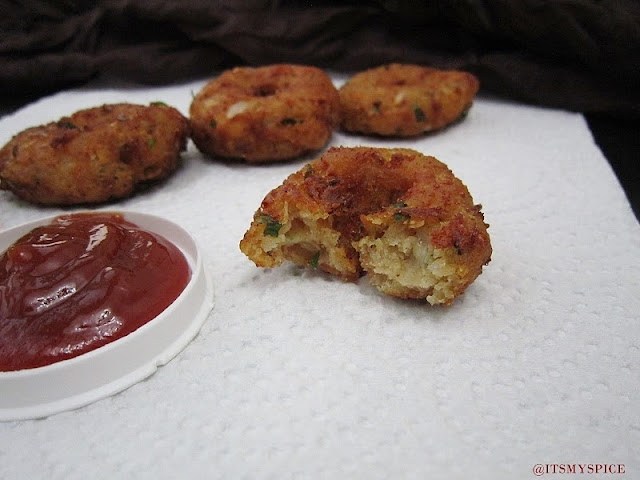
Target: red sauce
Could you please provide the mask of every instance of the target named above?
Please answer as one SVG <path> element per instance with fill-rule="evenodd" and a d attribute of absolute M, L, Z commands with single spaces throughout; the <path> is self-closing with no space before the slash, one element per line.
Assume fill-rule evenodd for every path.
<path fill-rule="evenodd" d="M 183 254 L 175 245 L 158 235 L 142 230 L 116 213 L 67 214 L 56 218 L 51 224 L 35 228 L 12 245 L 0 258 L 0 371 L 11 371 L 44 366 L 88 352 L 133 332 L 165 310 L 185 288 L 191 276 L 190 268 Z"/>

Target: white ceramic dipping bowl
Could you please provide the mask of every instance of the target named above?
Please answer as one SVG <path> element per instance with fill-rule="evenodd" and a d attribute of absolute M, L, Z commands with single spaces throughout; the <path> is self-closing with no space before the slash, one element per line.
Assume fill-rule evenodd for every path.
<path fill-rule="evenodd" d="M 159 234 L 174 244 L 183 252 L 192 270 L 192 276 L 186 287 L 176 300 L 162 313 L 132 333 L 94 350 L 73 358 L 42 367 L 0 373 L 0 421 L 7 421 L 40 418 L 80 407 L 120 392 L 151 375 L 161 366 L 166 364 L 188 345 L 197 334 L 214 306 L 213 284 L 206 270 L 200 249 L 193 237 L 179 226 L 163 218 L 143 213 L 113 210 L 123 214 L 125 219 L 148 231 Z M 52 223 L 54 216 L 23 224 L 0 233 L 0 253 L 6 251 L 8 247 L 35 227 Z"/>

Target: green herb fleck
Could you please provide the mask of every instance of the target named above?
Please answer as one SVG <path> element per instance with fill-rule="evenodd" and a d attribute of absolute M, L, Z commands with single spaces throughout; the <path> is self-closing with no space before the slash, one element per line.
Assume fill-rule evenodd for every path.
<path fill-rule="evenodd" d="M 156 139 L 154 137 L 150 137 L 147 142 L 148 148 L 153 148 L 156 143 Z"/>
<path fill-rule="evenodd" d="M 294 125 L 300 122 L 294 118 L 293 118 L 288 117 L 281 120 L 281 125 L 286 126 Z"/>
<path fill-rule="evenodd" d="M 270 236 L 277 237 L 282 226 L 282 224 L 272 217 L 268 215 L 263 215 L 258 219 L 259 223 L 265 223 L 266 225 L 264 231 L 264 236 Z"/>
<path fill-rule="evenodd" d="M 57 125 L 58 127 L 66 129 L 77 129 L 78 127 L 70 121 L 68 120 L 62 120 L 57 123 Z"/>
<path fill-rule="evenodd" d="M 312 165 L 307 163 L 304 174 L 304 178 L 307 178 L 314 174 L 314 169 Z"/>
<path fill-rule="evenodd" d="M 308 263 L 311 268 L 316 269 L 318 268 L 318 263 L 320 255 L 320 251 L 317 251 L 309 261 Z"/>
<path fill-rule="evenodd" d="M 399 210 L 393 214 L 394 221 L 395 220 L 399 222 L 402 222 L 407 220 L 410 219 L 410 215 Z M 403 201 L 399 201 L 392 204 L 392 207 L 398 209 L 406 208 L 407 204 Z"/>
<path fill-rule="evenodd" d="M 462 255 L 463 253 L 463 252 L 457 240 L 454 240 L 453 245 L 454 249 L 455 248 L 457 255 Z"/>
<path fill-rule="evenodd" d="M 376 101 L 372 104 L 376 113 L 379 113 L 381 109 L 381 103 L 380 101 Z"/>
<path fill-rule="evenodd" d="M 152 106 L 169 107 L 168 106 L 165 102 L 159 101 L 154 101 L 149 104 Z"/>
<path fill-rule="evenodd" d="M 214 130 L 217 126 L 217 123 L 215 119 L 211 119 L 209 123 L 209 127 L 214 128 Z"/>
<path fill-rule="evenodd" d="M 415 118 L 417 122 L 425 122 L 426 120 L 426 116 L 423 110 L 417 105 L 415 105 L 413 110 Z"/>

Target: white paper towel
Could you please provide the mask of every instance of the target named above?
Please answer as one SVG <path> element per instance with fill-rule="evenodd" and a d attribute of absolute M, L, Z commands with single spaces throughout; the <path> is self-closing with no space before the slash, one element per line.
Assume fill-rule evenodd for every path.
<path fill-rule="evenodd" d="M 473 285 L 448 309 L 382 296 L 363 280 L 353 285 L 319 273 L 286 266 L 271 270 L 257 269 L 237 247 L 264 195 L 312 157 L 266 167 L 216 162 L 201 156 L 191 143 L 181 168 L 167 182 L 137 196 L 103 208 L 121 208 L 162 215 L 189 230 L 204 247 L 216 288 L 216 307 L 198 337 L 178 357 L 147 380 L 111 398 L 42 420 L 0 423 L 0 479 L 279 479 L 517 479 L 535 478 L 534 465 L 559 472 L 558 465 L 623 464 L 624 474 L 569 476 L 581 478 L 640 478 L 640 323 L 640 229 L 614 175 L 580 115 L 480 97 L 464 122 L 438 133 L 412 140 L 379 140 L 335 133 L 332 145 L 405 146 L 440 158 L 466 183 L 476 202 L 482 203 L 494 250 L 492 261 Z M 188 114 L 189 102 L 205 81 L 160 88 L 98 84 L 48 97 L 0 120 L 0 143 L 26 127 L 51 121 L 82 108 L 120 101 L 140 103 L 161 100 Z M 0 192 L 0 229 L 67 210 L 33 206 Z"/>

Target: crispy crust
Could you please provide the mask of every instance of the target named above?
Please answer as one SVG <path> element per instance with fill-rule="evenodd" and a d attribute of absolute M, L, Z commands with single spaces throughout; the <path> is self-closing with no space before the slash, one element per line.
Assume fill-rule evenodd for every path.
<path fill-rule="evenodd" d="M 100 203 L 129 196 L 139 187 L 146 183 L 162 179 L 170 175 L 179 166 L 180 152 L 185 149 L 189 131 L 188 120 L 175 109 L 162 104 L 146 106 L 121 103 L 86 109 L 52 123 L 27 129 L 14 136 L 0 151 L 0 188 L 12 191 L 21 198 L 37 204 L 64 205 Z"/>
<path fill-rule="evenodd" d="M 416 65 L 398 64 L 389 64 L 361 72 L 350 78 L 339 91 L 342 113 L 342 128 L 347 131 L 368 134 L 403 137 L 414 136 L 440 129 L 461 118 L 471 106 L 480 85 L 476 77 L 469 73 L 461 71 L 445 71 Z"/>
<path fill-rule="evenodd" d="M 397 297 L 424 299 L 433 304 L 449 304 L 471 284 L 490 260 L 492 250 L 488 233 L 479 205 L 475 205 L 466 187 L 445 165 L 433 157 L 427 157 L 411 149 L 347 148 L 330 148 L 321 158 L 308 164 L 268 194 L 255 214 L 251 226 L 240 243 L 240 249 L 259 267 L 274 267 L 288 260 L 299 265 L 320 269 L 352 282 L 366 272 L 371 282 L 383 292 Z"/>
<path fill-rule="evenodd" d="M 203 87 L 193 100 L 190 109 L 190 118 L 193 131 L 191 136 L 199 150 L 211 156 L 242 159 L 255 163 L 292 159 L 310 151 L 318 150 L 325 146 L 334 130 L 338 126 L 340 109 L 338 93 L 331 80 L 322 70 L 314 67 L 295 65 L 272 65 L 258 68 L 240 67 L 226 71 Z"/>

